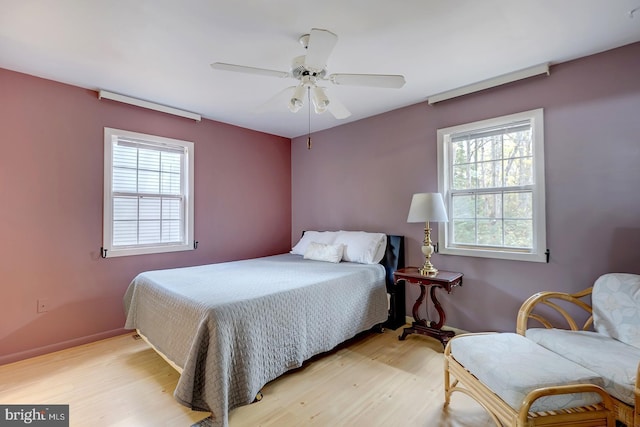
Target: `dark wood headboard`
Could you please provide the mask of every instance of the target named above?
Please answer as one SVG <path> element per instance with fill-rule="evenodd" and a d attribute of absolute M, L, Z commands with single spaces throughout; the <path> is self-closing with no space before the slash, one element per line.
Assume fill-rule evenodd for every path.
<path fill-rule="evenodd" d="M 397 285 L 394 284 L 394 280 L 393 273 L 398 269 L 405 267 L 404 244 L 404 236 L 394 235 L 387 235 L 387 246 L 385 254 L 383 258 L 380 262 L 385 268 L 386 272 L 386 283 L 387 291 L 390 295 L 390 303 L 389 318 L 382 326 L 394 330 L 402 326 L 406 323 L 405 314 L 405 294 L 404 281 Z"/>
<path fill-rule="evenodd" d="M 393 274 L 397 269 L 405 267 L 404 252 L 404 236 L 394 235 L 387 235 L 387 246 L 385 254 L 383 258 L 380 262 L 386 269 L 386 274 L 387 290 L 394 286 Z"/>

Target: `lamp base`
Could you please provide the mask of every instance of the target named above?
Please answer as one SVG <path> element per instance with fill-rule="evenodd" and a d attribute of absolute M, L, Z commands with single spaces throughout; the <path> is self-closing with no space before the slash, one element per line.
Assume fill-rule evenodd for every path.
<path fill-rule="evenodd" d="M 437 275 L 438 271 L 433 265 L 430 260 L 431 256 L 434 252 L 434 249 L 431 241 L 430 234 L 431 231 L 428 220 L 424 229 L 425 233 L 424 243 L 422 247 L 422 251 L 425 256 L 425 261 L 423 267 L 419 268 L 419 272 L 421 275 L 433 277 L 433 276 Z"/>
<path fill-rule="evenodd" d="M 438 269 L 437 269 L 432 265 L 428 259 L 427 259 L 422 267 L 419 268 L 419 273 L 424 276 L 428 276 L 430 277 L 434 276 L 438 274 Z"/>

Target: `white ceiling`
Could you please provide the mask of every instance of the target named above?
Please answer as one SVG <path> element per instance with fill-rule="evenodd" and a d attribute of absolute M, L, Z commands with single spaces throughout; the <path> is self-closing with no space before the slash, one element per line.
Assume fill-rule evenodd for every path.
<path fill-rule="evenodd" d="M 336 120 L 328 113 L 311 115 L 311 131 L 325 129 L 426 100 L 428 96 L 503 74 L 547 62 L 554 64 L 640 41 L 640 19 L 639 0 L 226 0 L 0 0 L 0 67 L 95 90 L 102 89 L 202 114 L 206 118 L 287 137 L 303 135 L 309 131 L 307 106 L 297 113 L 290 113 L 284 104 L 279 112 L 259 113 L 254 111 L 295 80 L 211 70 L 210 63 L 217 61 L 287 71 L 293 58 L 306 53 L 297 39 L 312 28 L 324 28 L 340 37 L 328 63 L 328 73 L 404 74 L 407 83 L 401 90 L 331 85 L 329 95 L 337 96 L 353 114 L 346 120 Z"/>

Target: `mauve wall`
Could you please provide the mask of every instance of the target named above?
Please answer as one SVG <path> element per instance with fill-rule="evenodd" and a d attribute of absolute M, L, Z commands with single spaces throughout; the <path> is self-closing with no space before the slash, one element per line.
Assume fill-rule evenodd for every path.
<path fill-rule="evenodd" d="M 420 265 L 423 260 L 420 248 L 424 225 L 405 223 L 413 192 L 437 192 L 436 129 L 542 107 L 545 115 L 545 145 L 547 212 L 547 240 L 551 255 L 550 264 L 440 255 L 432 257 L 436 268 L 464 272 L 464 286 L 441 298 L 447 313 L 447 324 L 472 331 L 490 330 L 514 331 L 518 307 L 529 295 L 541 290 L 577 291 L 590 286 L 599 275 L 608 272 L 640 272 L 640 43 L 551 67 L 551 76 L 534 78 L 430 106 L 426 102 L 314 134 L 312 150 L 307 150 L 305 137 L 296 138 L 292 145 L 292 242 L 306 229 L 358 229 L 406 235 L 407 265 Z M 413 288 L 408 290 L 407 302 L 408 314 L 418 292 Z"/>
<path fill-rule="evenodd" d="M 122 298 L 128 284 L 137 273 L 146 270 L 192 265 L 281 253 L 290 249 L 291 213 L 290 140 L 207 120 L 198 122 L 97 98 L 96 92 L 0 69 L 0 277 L 0 364 L 123 332 L 124 318 Z M 98 255 L 102 242 L 103 168 L 103 127 L 118 128 L 195 142 L 195 235 L 200 245 L 196 251 L 102 259 Z M 47 298 L 51 307 L 47 313 L 36 314 L 37 298 Z"/>

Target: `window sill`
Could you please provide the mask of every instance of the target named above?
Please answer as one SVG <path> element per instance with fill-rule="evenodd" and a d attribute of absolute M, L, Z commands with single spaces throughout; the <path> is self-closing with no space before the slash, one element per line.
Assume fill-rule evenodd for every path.
<path fill-rule="evenodd" d="M 126 248 L 104 248 L 105 252 L 105 258 L 110 258 L 114 257 L 138 255 L 154 254 L 194 250 L 193 245 L 185 244 L 178 245 L 154 246 L 148 247 Z"/>
<path fill-rule="evenodd" d="M 540 262 L 547 262 L 547 256 L 545 252 L 533 253 L 528 253 L 490 250 L 472 249 L 446 248 L 441 244 L 438 254 L 445 255 L 467 256 L 471 257 L 488 258 L 510 260 L 517 261 Z"/>

